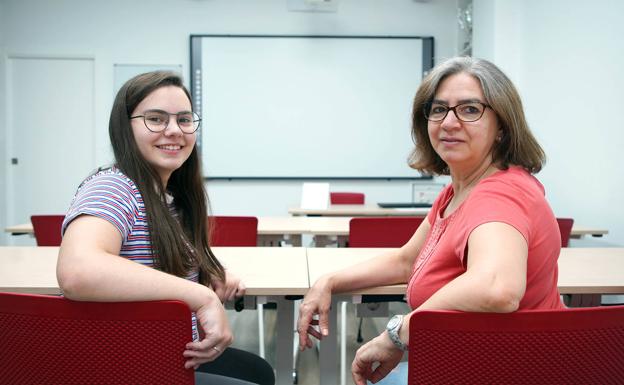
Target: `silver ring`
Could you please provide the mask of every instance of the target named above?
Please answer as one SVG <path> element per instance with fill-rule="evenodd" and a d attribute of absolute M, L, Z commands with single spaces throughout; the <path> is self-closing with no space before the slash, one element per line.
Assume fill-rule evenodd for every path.
<path fill-rule="evenodd" d="M 221 350 L 215 346 L 211 348 L 213 349 L 219 353 L 222 353 L 222 350 Z"/>

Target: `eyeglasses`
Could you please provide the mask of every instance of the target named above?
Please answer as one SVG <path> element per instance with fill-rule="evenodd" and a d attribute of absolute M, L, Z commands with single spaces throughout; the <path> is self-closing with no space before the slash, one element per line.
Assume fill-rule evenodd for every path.
<path fill-rule="evenodd" d="M 130 119 L 143 118 L 146 128 L 150 131 L 156 133 L 164 131 L 168 126 L 171 115 L 176 116 L 176 119 L 178 126 L 183 133 L 190 134 L 194 133 L 200 127 L 201 119 L 197 113 L 185 111 L 186 112 L 171 113 L 161 110 L 147 110 L 144 114 L 130 117 Z"/>
<path fill-rule="evenodd" d="M 447 106 L 447 105 L 435 102 L 426 103 L 423 110 L 425 118 L 430 121 L 437 122 L 444 120 L 451 109 L 453 111 L 458 120 L 465 122 L 473 122 L 479 120 L 483 115 L 487 107 L 492 108 L 488 105 L 480 102 L 471 102 L 461 103 L 453 107 Z"/>

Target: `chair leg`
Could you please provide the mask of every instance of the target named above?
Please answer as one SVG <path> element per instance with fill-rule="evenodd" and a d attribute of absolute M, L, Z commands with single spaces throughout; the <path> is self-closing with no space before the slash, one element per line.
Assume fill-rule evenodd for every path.
<path fill-rule="evenodd" d="M 264 308 L 263 304 L 257 304 L 258 321 L 259 337 L 259 356 L 263 358 L 264 360 L 265 356 L 265 352 L 264 329 L 264 311 L 263 313 Z"/>
<path fill-rule="evenodd" d="M 293 300 L 293 321 L 294 319 L 293 328 L 293 332 L 294 336 L 293 341 L 293 354 L 292 377 L 292 383 L 296 385 L 298 382 L 298 367 L 300 355 L 299 346 L 298 334 L 297 329 L 297 322 L 299 310 L 299 305 L 300 307 L 301 300 Z"/>
<path fill-rule="evenodd" d="M 346 356 L 347 344 L 346 329 L 347 307 L 347 302 L 343 301 L 341 304 L 341 327 L 340 334 L 341 332 L 340 361 L 340 385 L 346 385 L 346 363 L 347 359 Z"/>
<path fill-rule="evenodd" d="M 360 317 L 359 319 L 359 323 L 357 337 L 357 341 L 358 343 L 362 343 L 363 342 L 362 329 L 363 317 Z"/>

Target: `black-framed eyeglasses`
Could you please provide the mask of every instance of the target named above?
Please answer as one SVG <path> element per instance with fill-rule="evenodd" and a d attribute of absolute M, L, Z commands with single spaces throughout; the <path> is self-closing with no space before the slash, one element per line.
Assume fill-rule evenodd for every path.
<path fill-rule="evenodd" d="M 176 116 L 176 121 L 181 131 L 187 134 L 191 134 L 198 130 L 201 122 L 201 119 L 197 113 L 186 111 L 175 113 L 169 113 L 165 111 L 156 109 L 145 111 L 143 115 L 138 115 L 130 117 L 129 119 L 142 118 L 147 129 L 152 132 L 157 133 L 164 131 L 168 126 L 170 120 L 170 116 Z"/>
<path fill-rule="evenodd" d="M 436 102 L 432 102 L 425 104 L 423 111 L 427 120 L 435 122 L 441 121 L 445 119 L 449 111 L 453 111 L 458 120 L 465 122 L 473 122 L 479 120 L 483 115 L 487 107 L 491 107 L 487 104 L 475 101 L 476 102 L 469 102 L 461 103 L 455 106 L 451 107 L 441 103 Z"/>

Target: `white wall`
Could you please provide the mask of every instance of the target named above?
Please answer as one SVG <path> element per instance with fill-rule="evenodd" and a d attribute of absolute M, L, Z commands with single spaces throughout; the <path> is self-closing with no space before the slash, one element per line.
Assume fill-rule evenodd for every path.
<path fill-rule="evenodd" d="M 456 44 L 456 1 L 417 2 L 410 0 L 340 0 L 337 13 L 287 12 L 287 0 L 213 0 L 209 1 L 191 0 L 114 0 L 108 1 L 86 0 L 0 0 L 1 11 L 0 36 L 4 38 L 5 55 L 82 56 L 95 58 L 95 78 L 96 163 L 92 167 L 112 161 L 107 131 L 108 117 L 113 97 L 113 64 L 156 64 L 160 65 L 181 64 L 186 78 L 189 71 L 189 34 L 282 34 L 409 35 L 434 36 L 436 57 L 454 56 Z M 287 206 L 299 203 L 300 182 L 209 182 L 208 187 L 214 213 L 264 215 L 286 215 Z M 411 185 L 405 182 L 342 182 L 334 188 L 366 192 L 369 201 L 386 200 L 407 200 L 411 198 Z M 0 180 L 6 181 L 5 170 L 3 165 L 0 172 Z M 0 202 L 6 201 L 4 187 Z"/>
<path fill-rule="evenodd" d="M 0 0 L 0 230 L 9 225 L 6 221 L 6 190 L 5 188 L 7 175 L 6 168 L 11 160 L 7 158 L 7 151 L 5 146 L 6 140 L 6 122 L 4 118 L 5 114 L 5 77 L 5 32 L 2 26 L 6 25 L 6 15 L 4 2 Z M 3 240 L 6 236 L 2 233 L 0 236 L 0 245 L 4 244 Z"/>
<path fill-rule="evenodd" d="M 578 224 L 607 227 L 611 234 L 593 244 L 624 245 L 624 211 L 620 202 L 624 185 L 624 177 L 617 150 L 624 145 L 624 120 L 616 113 L 621 110 L 618 90 L 623 90 L 624 46 L 621 38 L 624 28 L 618 17 L 624 13 L 624 3 L 617 0 L 583 1 L 552 0 L 548 1 L 474 0 L 474 54 L 494 61 L 515 81 L 524 100 L 530 125 L 547 151 L 549 159 L 545 169 L 538 176 L 546 186 L 549 199 L 557 215 L 574 217 Z M 181 64 L 188 77 L 188 36 L 193 33 L 270 34 L 354 34 L 431 35 L 435 37 L 437 59 L 454 56 L 456 48 L 455 1 L 443 0 L 422 3 L 410 0 L 340 0 L 338 13 L 287 12 L 285 0 L 210 0 L 97 1 L 93 0 L 0 0 L 0 114 L 5 117 L 5 55 L 23 54 L 92 56 L 96 64 L 96 165 L 111 161 L 107 132 L 108 116 L 113 96 L 113 64 Z M 287 206 L 298 203 L 300 182 L 208 182 L 213 209 L 217 213 L 268 215 L 285 215 Z M 409 183 L 379 182 L 336 182 L 333 190 L 354 190 L 366 192 L 369 201 L 411 199 Z M 9 165 L 6 148 L 0 144 L 0 182 L 0 226 L 5 227 L 6 192 L 6 169 Z M 0 118 L 0 143 L 6 143 L 5 120 Z"/>
<path fill-rule="evenodd" d="M 503 68 L 517 85 L 523 98 L 529 123 L 548 156 L 547 167 L 537 176 L 546 186 L 547 196 L 557 216 L 572 216 L 578 224 L 609 228 L 610 234 L 601 240 L 586 240 L 584 244 L 609 246 L 613 245 L 624 246 L 624 174 L 621 154 L 624 143 L 624 119 L 621 115 L 622 107 L 621 93 L 624 88 L 624 24 L 620 21 L 624 11 L 624 2 L 616 0 L 585 1 L 579 0 L 527 0 L 522 2 L 510 0 L 475 0 L 474 55 L 490 59 Z"/>

